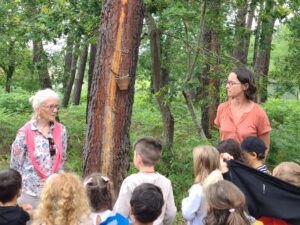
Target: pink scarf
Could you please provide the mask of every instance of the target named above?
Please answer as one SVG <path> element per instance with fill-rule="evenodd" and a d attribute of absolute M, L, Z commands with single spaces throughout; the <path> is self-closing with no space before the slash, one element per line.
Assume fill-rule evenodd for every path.
<path fill-rule="evenodd" d="M 42 180 L 46 180 L 49 176 L 57 172 L 58 169 L 62 162 L 62 147 L 61 128 L 61 124 L 57 122 L 55 122 L 52 131 L 54 142 L 56 146 L 57 150 L 54 165 L 52 169 L 52 173 L 48 175 L 43 171 L 39 164 L 38 164 L 34 155 L 35 147 L 34 139 L 36 131 L 31 129 L 31 122 L 27 122 L 19 131 L 25 132 L 25 140 L 30 158 L 33 165 L 37 173 L 41 178 Z"/>

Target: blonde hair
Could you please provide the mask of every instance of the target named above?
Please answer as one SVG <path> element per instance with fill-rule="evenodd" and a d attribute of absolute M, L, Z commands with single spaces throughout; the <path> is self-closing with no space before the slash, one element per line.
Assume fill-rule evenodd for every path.
<path fill-rule="evenodd" d="M 40 203 L 33 217 L 33 224 L 56 225 L 67 225 L 71 224 L 73 225 L 80 224 L 83 220 L 88 218 L 90 214 L 89 205 L 88 199 L 84 188 L 82 183 L 80 179 L 77 174 L 71 173 L 61 173 L 52 177 L 47 181 L 44 188 L 43 188 L 40 200 Z"/>
<path fill-rule="evenodd" d="M 198 146 L 193 149 L 193 157 L 194 169 L 195 183 L 199 183 L 202 184 L 207 176 L 213 171 L 220 168 L 220 157 L 218 152 L 217 149 L 212 146 L 204 145 L 206 146 Z"/>
<path fill-rule="evenodd" d="M 29 98 L 29 102 L 30 102 L 34 111 L 33 118 L 36 118 L 36 110 L 43 105 L 46 101 L 50 99 L 54 99 L 58 101 L 59 101 L 59 96 L 56 92 L 51 89 L 47 88 L 48 89 L 40 90 L 34 94 L 36 95 L 34 95 Z"/>
<path fill-rule="evenodd" d="M 273 172 L 273 176 L 274 176 L 286 182 L 294 185 L 298 187 L 300 187 L 300 165 L 296 163 L 292 162 L 282 162 L 274 168 Z"/>

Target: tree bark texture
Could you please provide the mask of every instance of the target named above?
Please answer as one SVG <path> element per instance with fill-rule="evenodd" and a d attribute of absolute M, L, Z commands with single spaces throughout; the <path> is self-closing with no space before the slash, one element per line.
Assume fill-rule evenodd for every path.
<path fill-rule="evenodd" d="M 101 15 L 100 30 L 100 36 L 98 40 L 98 46 L 91 89 L 86 137 L 84 151 L 83 176 L 96 171 L 100 171 L 111 178 L 114 184 L 115 190 L 118 191 L 122 181 L 126 177 L 130 159 L 129 157 L 130 145 L 129 132 L 134 94 L 134 88 L 136 68 L 138 57 L 138 51 L 142 27 L 144 7 L 142 0 L 105 0 L 103 6 Z M 129 85 L 127 90 L 120 90 L 116 83 L 117 79 L 127 75 L 131 77 Z"/>
<path fill-rule="evenodd" d="M 52 88 L 51 80 L 49 75 L 47 62 L 48 60 L 46 54 L 45 50 L 44 52 L 43 44 L 41 39 L 37 39 L 33 40 L 33 58 L 32 60 L 34 65 L 37 70 L 39 76 L 40 84 L 41 89 L 50 88 Z"/>
<path fill-rule="evenodd" d="M 244 56 L 241 62 L 246 65 L 247 63 L 249 49 L 250 43 L 250 41 L 252 30 L 251 30 L 254 18 L 255 9 L 258 1 L 256 0 L 252 0 L 250 4 L 247 16 L 246 26 L 246 30 L 245 37 L 244 46 L 243 50 Z"/>
<path fill-rule="evenodd" d="M 64 68 L 63 83 L 63 87 L 66 88 L 67 86 L 68 81 L 71 75 L 72 56 L 73 44 L 73 39 L 71 34 L 69 34 L 67 38 L 67 44 L 65 52 L 64 63 Z"/>
<path fill-rule="evenodd" d="M 86 123 L 88 119 L 88 106 L 90 101 L 90 97 L 91 87 L 92 79 L 95 63 L 96 54 L 97 50 L 97 44 L 91 44 L 90 47 L 89 65 L 88 72 L 88 82 L 87 99 L 86 116 Z"/>
<path fill-rule="evenodd" d="M 238 7 L 237 16 L 236 14 L 235 31 L 235 36 L 234 41 L 235 45 L 233 51 L 233 58 L 237 59 L 236 60 L 236 64 L 238 64 L 245 61 L 244 47 L 244 43 L 245 39 L 244 40 L 245 32 L 246 21 L 247 9 L 247 0 L 242 0 L 239 2 L 241 3 L 237 5 Z"/>
<path fill-rule="evenodd" d="M 78 58 L 78 53 L 77 53 L 79 49 L 79 44 L 76 44 L 73 51 L 72 56 L 71 62 L 70 75 L 66 84 L 64 95 L 62 103 L 62 107 L 67 107 L 69 103 L 70 96 L 72 91 L 72 88 L 74 83 L 76 71 Z"/>
<path fill-rule="evenodd" d="M 160 111 L 162 117 L 164 132 L 164 143 L 167 148 L 171 149 L 173 144 L 174 134 L 174 118 L 172 114 L 171 109 L 165 101 L 165 93 L 164 89 L 168 83 L 169 77 L 169 70 L 166 66 L 162 67 L 161 46 L 160 39 L 160 35 L 158 30 L 154 19 L 151 14 L 147 13 L 146 19 L 150 41 L 151 51 L 151 66 L 152 80 L 154 92 Z M 167 52 L 169 50 L 167 46 L 164 50 L 166 60 L 169 61 L 169 56 Z M 166 38 L 169 39 L 169 37 Z"/>
<path fill-rule="evenodd" d="M 4 71 L 6 75 L 5 91 L 8 93 L 12 92 L 11 91 L 11 81 L 13 74 L 15 70 L 16 64 L 15 60 L 14 55 L 15 42 L 14 41 L 10 41 L 9 43 L 8 56 L 7 56 L 9 59 L 9 63 L 7 67 L 4 65 L 1 66 Z"/>
<path fill-rule="evenodd" d="M 82 53 L 81 53 L 79 66 L 76 79 L 75 78 L 75 82 L 73 94 L 73 104 L 75 105 L 79 105 L 80 101 L 81 92 L 83 83 L 84 76 L 87 59 L 88 53 L 88 46 L 87 46 L 82 49 Z"/>
<path fill-rule="evenodd" d="M 272 39 L 276 17 L 274 15 L 274 1 L 268 0 L 266 2 L 265 10 L 267 17 L 261 23 L 260 39 L 258 49 L 258 54 L 255 62 L 254 71 L 256 75 L 257 79 L 258 87 L 258 96 L 257 100 L 260 104 L 260 102 L 266 102 L 268 93 L 267 91 L 268 81 L 268 76 L 270 61 Z"/>

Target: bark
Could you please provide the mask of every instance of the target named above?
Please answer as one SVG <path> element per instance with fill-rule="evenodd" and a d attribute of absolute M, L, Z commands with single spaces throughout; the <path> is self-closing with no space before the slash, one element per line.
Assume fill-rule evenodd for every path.
<path fill-rule="evenodd" d="M 220 53 L 220 46 L 219 39 L 217 33 L 218 33 L 217 29 L 210 24 L 211 20 L 215 24 L 220 23 L 219 18 L 219 9 L 221 4 L 219 0 L 217 0 L 210 3 L 210 9 L 212 12 L 211 16 L 205 25 L 205 28 L 203 42 L 204 48 L 206 49 L 208 60 L 205 60 L 202 71 L 201 77 L 199 78 L 201 83 L 200 90 L 200 98 L 202 99 L 201 108 L 201 124 L 206 137 L 211 139 L 211 134 L 210 130 L 214 125 L 214 120 L 216 115 L 217 107 L 219 103 L 219 80 L 218 73 L 219 75 Z"/>
<path fill-rule="evenodd" d="M 245 61 L 244 47 L 244 43 L 245 39 L 244 40 L 245 32 L 246 19 L 247 11 L 247 0 L 242 0 L 240 4 L 238 4 L 238 8 L 235 25 L 235 36 L 234 41 L 235 45 L 233 51 L 233 58 L 237 59 L 236 60 L 236 64 L 238 64 L 244 61 Z"/>
<path fill-rule="evenodd" d="M 67 86 L 68 80 L 69 80 L 71 75 L 72 57 L 73 42 L 73 38 L 71 34 L 69 34 L 67 38 L 67 44 L 65 53 L 64 62 L 64 68 L 63 83 L 63 87 L 66 88 Z"/>
<path fill-rule="evenodd" d="M 188 57 L 188 65 L 189 65 L 186 77 L 186 82 L 188 82 L 192 80 L 192 75 L 194 71 L 196 65 L 197 65 L 200 53 L 200 52 L 204 47 L 203 41 L 203 37 L 205 32 L 205 16 L 208 2 L 204 0 L 204 1 L 201 2 L 200 9 L 200 18 L 198 31 L 197 46 L 196 45 L 197 50 L 193 60 L 193 63 L 191 63 L 191 52 Z M 204 130 L 200 121 L 198 118 L 193 102 L 193 90 L 189 89 L 183 89 L 183 94 L 191 116 L 198 135 L 202 138 L 206 139 L 206 134 L 205 136 Z M 188 37 L 187 26 L 186 27 L 186 37 Z M 201 94 L 198 95 L 201 96 Z"/>
<path fill-rule="evenodd" d="M 72 91 L 72 88 L 74 83 L 76 71 L 78 58 L 78 53 L 77 53 L 79 49 L 79 44 L 76 44 L 73 51 L 72 56 L 70 72 L 70 76 L 69 77 L 66 85 L 63 99 L 62 103 L 62 107 L 67 107 L 69 103 L 70 96 Z"/>
<path fill-rule="evenodd" d="M 10 41 L 9 43 L 8 54 L 9 63 L 8 66 L 2 65 L 0 65 L 2 68 L 6 76 L 5 91 L 8 93 L 10 93 L 11 89 L 11 81 L 13 74 L 15 70 L 16 64 L 14 57 L 14 53 L 15 43 L 14 41 Z"/>
<path fill-rule="evenodd" d="M 90 100 L 91 85 L 92 79 L 95 63 L 96 54 L 97 50 L 97 44 L 91 44 L 90 49 L 89 65 L 88 74 L 88 83 L 87 98 L 86 115 L 86 123 L 88 119 L 88 107 Z"/>
<path fill-rule="evenodd" d="M 96 171 L 100 171 L 111 178 L 114 184 L 115 190 L 118 191 L 122 181 L 126 177 L 130 159 L 129 156 L 130 145 L 129 132 L 134 94 L 134 86 L 139 44 L 143 21 L 143 14 L 144 8 L 142 0 L 124 0 L 120 1 L 108 0 L 104 1 L 101 15 L 100 34 L 98 41 L 96 58 L 94 72 L 92 80 L 86 137 L 84 150 L 83 175 L 86 175 Z M 120 90 L 116 82 L 117 75 L 121 77 L 128 75 L 131 77 L 129 85 L 127 90 Z"/>
<path fill-rule="evenodd" d="M 32 58 L 33 64 L 37 70 L 39 77 L 40 85 L 41 89 L 50 88 L 52 88 L 51 80 L 49 75 L 47 62 L 48 60 L 46 54 L 45 50 L 44 52 L 43 44 L 41 39 L 34 39 L 33 42 L 33 60 Z"/>
<path fill-rule="evenodd" d="M 167 60 L 164 67 L 162 65 L 160 35 L 158 30 L 154 19 L 151 14 L 147 13 L 146 18 L 146 23 L 147 23 L 151 49 L 151 68 L 153 88 L 157 103 L 158 103 L 163 122 L 164 134 L 164 143 L 167 148 L 171 149 L 173 144 L 174 134 L 174 118 L 171 111 L 169 106 L 165 103 L 165 91 L 162 89 L 165 88 L 168 83 L 169 77 L 169 70 L 167 66 L 169 62 L 169 56 L 167 52 L 169 51 L 169 47 L 170 43 L 168 43 L 164 50 L 165 56 Z M 168 35 L 167 42 L 168 42 L 170 37 Z"/>
<path fill-rule="evenodd" d="M 252 30 L 251 31 L 252 25 L 254 18 L 255 9 L 257 4 L 257 0 L 252 0 L 250 4 L 250 5 L 247 17 L 246 27 L 246 31 L 244 45 L 244 51 L 243 49 L 244 56 L 241 62 L 246 65 L 247 63 L 249 49 L 250 41 Z"/>
<path fill-rule="evenodd" d="M 83 83 L 85 69 L 87 60 L 88 52 L 88 46 L 84 47 L 81 54 L 79 66 L 77 76 L 75 80 L 75 84 L 73 94 L 73 104 L 75 105 L 79 105 L 80 101 L 81 92 Z"/>
<path fill-rule="evenodd" d="M 270 58 L 271 50 L 272 38 L 274 30 L 275 21 L 276 19 L 274 15 L 274 2 L 270 0 L 267 0 L 266 4 L 266 8 L 265 10 L 268 17 L 263 20 L 262 21 L 261 26 L 261 30 L 259 48 L 257 57 L 255 62 L 254 71 L 256 75 L 258 78 L 258 88 L 259 86 L 258 92 L 258 96 L 257 100 L 260 104 L 260 102 L 264 102 L 267 100 L 268 72 L 269 72 Z"/>

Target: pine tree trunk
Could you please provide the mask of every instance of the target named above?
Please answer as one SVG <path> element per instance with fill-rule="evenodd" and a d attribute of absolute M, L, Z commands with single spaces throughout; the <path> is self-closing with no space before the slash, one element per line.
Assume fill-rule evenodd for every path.
<path fill-rule="evenodd" d="M 50 88 L 52 88 L 51 80 L 49 75 L 47 62 L 48 60 L 45 52 L 43 46 L 42 40 L 38 39 L 34 39 L 36 40 L 33 40 L 33 58 L 32 60 L 34 65 L 37 70 L 39 76 L 40 84 L 41 89 Z"/>
<path fill-rule="evenodd" d="M 73 51 L 72 56 L 71 62 L 70 75 L 67 82 L 64 93 L 64 95 L 62 103 L 62 107 L 67 107 L 69 103 L 70 96 L 72 91 L 72 88 L 74 83 L 76 71 L 78 58 L 78 54 L 77 53 L 79 49 L 79 44 L 76 44 Z"/>
<path fill-rule="evenodd" d="M 121 183 L 126 176 L 129 165 L 129 155 L 130 145 L 129 132 L 133 102 L 135 77 L 139 46 L 143 20 L 143 14 L 144 8 L 142 0 L 125 0 L 119 1 L 109 0 L 105 0 L 103 4 L 100 26 L 100 36 L 98 41 L 96 58 L 93 79 L 91 89 L 86 137 L 84 151 L 83 176 L 99 170 L 104 174 L 110 177 L 114 184 L 115 190 L 118 191 Z M 122 79 L 128 74 L 131 78 L 127 90 L 121 90 L 116 82 L 117 78 Z"/>
<path fill-rule="evenodd" d="M 79 105 L 80 101 L 81 92 L 83 83 L 85 69 L 87 60 L 88 52 L 88 46 L 84 47 L 81 54 L 79 66 L 77 76 L 75 80 L 75 84 L 73 94 L 73 104 L 75 105 Z"/>

